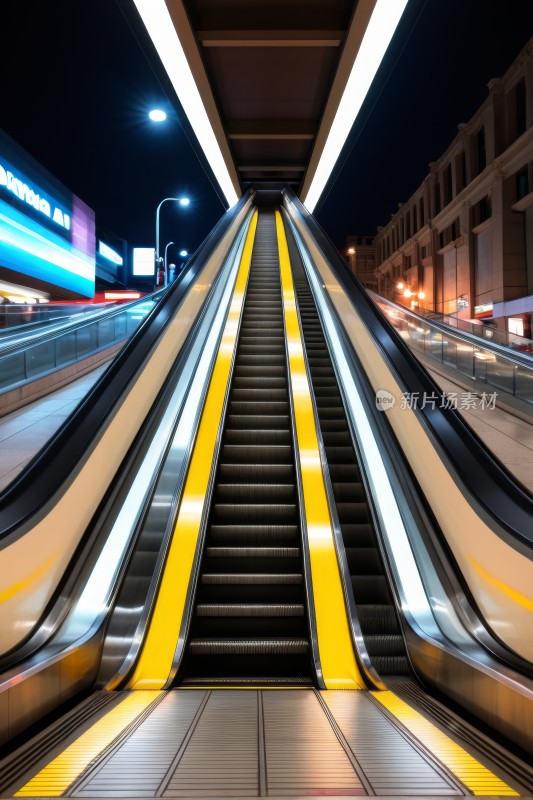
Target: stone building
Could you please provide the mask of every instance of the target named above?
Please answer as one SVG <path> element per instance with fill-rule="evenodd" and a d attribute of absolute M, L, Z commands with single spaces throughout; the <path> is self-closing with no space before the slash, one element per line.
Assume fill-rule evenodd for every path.
<path fill-rule="evenodd" d="M 468 123 L 459 125 L 459 132 L 444 154 L 429 166 L 429 173 L 408 201 L 400 205 L 388 224 L 377 230 L 376 249 L 378 291 L 385 296 L 413 307 L 419 306 L 441 313 L 471 319 L 492 319 L 497 326 L 530 337 L 533 306 L 533 37 L 502 78 L 490 80 L 488 97 Z"/>
<path fill-rule="evenodd" d="M 367 236 L 353 235 L 347 237 L 345 251 L 345 255 L 351 271 L 356 275 L 366 288 L 377 291 L 376 266 L 376 259 L 375 236 Z"/>

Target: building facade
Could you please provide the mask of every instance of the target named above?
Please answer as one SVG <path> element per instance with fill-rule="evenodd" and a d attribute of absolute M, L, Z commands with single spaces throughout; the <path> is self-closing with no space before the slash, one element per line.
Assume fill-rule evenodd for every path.
<path fill-rule="evenodd" d="M 496 326 L 530 337 L 533 308 L 533 42 L 532 38 L 504 76 L 490 81 L 488 97 L 468 123 L 459 125 L 459 132 L 444 154 L 430 165 L 429 173 L 410 199 L 401 205 L 388 224 L 377 230 L 376 247 L 378 291 L 385 296 L 412 307 L 418 306 L 441 313 L 471 319 L 493 320 Z"/>
<path fill-rule="evenodd" d="M 376 257 L 375 236 L 368 236 L 352 235 L 347 237 L 345 252 L 345 256 L 351 270 L 359 279 L 367 289 L 377 291 L 376 264 Z"/>

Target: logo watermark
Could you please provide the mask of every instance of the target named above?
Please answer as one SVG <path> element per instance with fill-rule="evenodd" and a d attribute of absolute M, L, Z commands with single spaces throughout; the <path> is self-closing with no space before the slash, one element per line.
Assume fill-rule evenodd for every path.
<path fill-rule="evenodd" d="M 485 392 L 478 393 L 466 391 L 464 392 L 445 392 L 441 394 L 436 392 L 411 393 L 405 392 L 401 393 L 399 408 L 403 410 L 408 409 L 417 409 L 422 410 L 426 408 L 452 409 L 465 411 L 484 410 L 491 411 L 495 409 L 498 392 L 489 393 Z M 396 405 L 396 397 L 388 391 L 381 389 L 376 392 L 375 399 L 377 409 L 386 412 Z"/>

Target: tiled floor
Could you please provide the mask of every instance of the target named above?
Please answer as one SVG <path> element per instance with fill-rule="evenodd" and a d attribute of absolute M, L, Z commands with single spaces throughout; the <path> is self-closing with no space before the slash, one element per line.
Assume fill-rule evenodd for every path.
<path fill-rule="evenodd" d="M 71 413 L 107 367 L 105 364 L 65 387 L 47 396 L 13 412 L 0 419 L 0 492 L 9 484 L 46 443 Z"/>

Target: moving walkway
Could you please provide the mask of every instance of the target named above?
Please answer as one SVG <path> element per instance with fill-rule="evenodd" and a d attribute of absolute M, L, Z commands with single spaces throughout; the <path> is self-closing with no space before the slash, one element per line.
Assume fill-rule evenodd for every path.
<path fill-rule="evenodd" d="M 527 719 L 531 693 L 528 660 L 480 629 L 475 607 L 464 605 L 462 612 L 447 592 L 462 585 L 454 569 L 438 572 L 436 564 L 447 555 L 424 506 L 409 511 L 425 531 L 411 545 L 421 569 L 426 586 L 435 586 L 435 607 L 448 600 L 442 616 L 451 617 L 446 628 L 434 606 L 423 612 L 410 603 L 399 565 L 391 560 L 396 543 L 387 543 L 386 522 L 374 492 L 360 433 L 356 435 L 340 348 L 331 351 L 331 330 L 324 322 L 334 303 L 317 303 L 317 282 L 308 268 L 314 243 L 300 234 L 303 215 L 286 196 L 285 224 L 297 303 L 286 270 L 280 235 L 281 216 L 276 216 L 276 243 L 272 213 L 261 210 L 243 312 L 235 326 L 235 357 L 231 356 L 232 383 L 228 384 L 224 428 L 217 425 L 213 460 L 205 455 L 209 502 L 202 511 L 184 592 L 182 620 L 170 649 L 170 664 L 158 688 L 186 685 L 189 693 L 115 692 L 109 702 L 116 710 L 134 704 L 130 733 L 161 723 L 170 707 L 192 727 L 180 738 L 157 785 L 160 792 L 172 783 L 179 794 L 178 766 L 203 730 L 222 718 L 219 736 L 225 736 L 236 707 L 242 707 L 242 724 L 257 712 L 258 730 L 273 736 L 277 718 L 290 727 L 290 715 L 303 724 L 302 708 L 321 709 L 320 715 L 307 717 L 327 741 L 332 731 L 350 765 L 349 794 L 383 793 L 388 779 L 368 781 L 369 766 L 358 771 L 356 733 L 350 726 L 350 714 L 368 711 L 367 703 L 391 720 L 409 695 L 412 671 L 459 702 L 469 703 L 450 678 L 454 673 L 466 687 L 488 685 L 496 697 L 516 698 L 511 717 L 521 705 L 522 720 Z M 71 647 L 72 658 L 86 654 L 86 676 L 79 676 L 76 689 L 93 684 L 103 652 L 100 680 L 106 686 L 116 673 L 115 687 L 146 688 L 133 674 L 162 599 L 163 582 L 185 503 L 194 450 L 201 437 L 203 417 L 189 423 L 193 435 L 178 466 L 170 444 L 164 446 L 179 477 L 177 488 L 169 490 L 163 471 L 152 482 L 151 499 L 139 514 L 113 590 L 85 637 L 86 647 Z M 320 579 L 317 567 L 325 549 L 334 555 L 343 602 L 332 640 L 328 640 L 323 614 L 334 588 Z M 375 687 L 370 700 L 357 700 L 358 692 L 322 694 L 316 690 L 336 686 L 336 649 L 342 649 L 347 631 L 354 665 L 351 688 Z M 329 504 L 331 535 L 310 518 L 313 504 L 305 493 L 305 481 L 320 472 Z M 259 688 L 244 696 L 233 690 L 227 702 L 211 686 L 266 686 L 274 682 L 304 693 L 291 707 L 290 693 L 281 694 L 283 707 Z M 15 645 L 11 652 L 13 688 L 43 664 L 43 650 L 28 651 L 29 638 L 19 644 L 33 664 L 27 671 Z M 528 503 L 516 490 L 514 507 L 500 506 L 503 522 L 513 521 L 527 553 L 527 526 L 519 527 Z M 67 785 L 71 794 L 89 795 L 103 785 L 94 769 L 77 774 Z M 299 356 L 309 367 L 308 395 L 317 401 L 312 414 L 302 417 L 305 372 L 294 378 Z M 465 793 L 466 781 L 447 775 L 436 793 Z M 412 501 L 416 487 L 404 465 L 396 490 Z M 235 214 L 241 226 L 253 225 L 249 200 Z M 316 453 L 303 442 L 313 424 L 317 440 Z M 394 434 L 384 424 L 385 432 L 374 431 L 394 450 Z M 291 325 L 298 312 L 303 336 L 299 345 Z M 169 518 L 154 524 L 164 496 Z M 396 455 L 386 462 L 390 478 L 397 477 Z M 248 243 L 240 242 L 233 256 L 243 262 Z M 268 742 L 263 751 L 263 781 L 268 773 Z M 110 753 L 104 748 L 94 755 L 104 767 Z M 139 464 L 142 442 L 126 461 Z M 466 619 L 479 625 L 474 638 L 466 628 Z M 527 770 L 522 770 L 517 785 L 528 786 Z M 128 606 L 118 583 L 130 586 Z M 219 353 L 228 348 L 223 332 L 219 334 Z M 520 745 L 527 748 L 528 730 L 523 727 Z M 66 619 L 56 620 L 56 640 Z M 516 718 L 504 732 L 511 739 Z M 208 409 L 209 389 L 205 387 L 203 404 Z M 227 269 L 237 289 L 239 276 Z M 488 702 L 489 721 L 497 719 Z M 168 382 L 161 391 L 168 403 Z M 293 688 L 312 683 L 314 690 Z M 124 485 L 114 493 L 124 499 Z M 431 778 L 423 790 L 432 794 Z M 281 294 L 276 273 L 281 268 Z M 499 783 L 497 793 L 508 791 Z"/>

